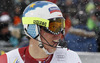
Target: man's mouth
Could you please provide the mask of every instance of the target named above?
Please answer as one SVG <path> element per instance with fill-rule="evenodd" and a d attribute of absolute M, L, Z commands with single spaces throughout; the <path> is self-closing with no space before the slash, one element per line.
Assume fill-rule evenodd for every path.
<path fill-rule="evenodd" d="M 60 40 L 53 40 L 52 43 L 53 41 L 53 46 L 56 47 L 58 45 L 59 41 Z"/>

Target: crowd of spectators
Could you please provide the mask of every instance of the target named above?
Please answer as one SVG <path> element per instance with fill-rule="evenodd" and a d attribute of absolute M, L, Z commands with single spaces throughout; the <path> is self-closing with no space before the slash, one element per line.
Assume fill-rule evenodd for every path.
<path fill-rule="evenodd" d="M 24 42 L 27 43 L 28 41 L 28 40 L 24 35 L 24 31 L 22 31 L 23 29 L 23 25 L 22 27 L 21 20 L 22 15 L 24 8 L 30 3 L 28 1 L 20 0 L 1 0 L 0 3 L 0 47 L 23 47 L 24 46 Z"/>
<path fill-rule="evenodd" d="M 63 13 L 63 15 L 65 19 L 66 26 L 65 30 L 65 32 L 66 30 L 64 39 L 67 43 L 67 47 L 72 50 L 76 51 L 93 52 L 100 52 L 100 0 L 47 0 L 45 1 L 50 1 L 57 4 L 61 9 L 61 10 Z M 0 0 L 0 47 L 20 47 L 27 46 L 28 44 L 28 40 L 24 34 L 23 27 L 21 23 L 21 19 L 24 8 L 30 3 L 36 1 L 40 1 L 38 0 Z"/>
<path fill-rule="evenodd" d="M 100 0 L 58 0 L 59 2 L 57 3 L 61 8 L 65 18 L 66 18 L 66 20 L 70 19 L 69 21 L 65 21 L 71 25 L 68 32 L 67 30 L 66 33 L 65 38 L 64 38 L 67 43 L 68 48 L 75 51 L 79 51 L 90 52 L 100 52 L 100 37 L 99 39 L 100 35 L 99 36 L 100 32 Z M 65 25 L 68 26 L 68 24 Z M 67 26 L 65 29 L 67 28 L 68 30 Z M 67 19 L 66 17 L 67 15 Z M 72 22 L 69 22 L 70 21 Z"/>

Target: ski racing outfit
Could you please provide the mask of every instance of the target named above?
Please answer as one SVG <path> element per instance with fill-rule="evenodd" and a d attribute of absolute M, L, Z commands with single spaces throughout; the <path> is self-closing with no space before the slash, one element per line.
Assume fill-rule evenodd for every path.
<path fill-rule="evenodd" d="M 47 58 L 43 60 L 34 59 L 29 53 L 28 48 L 29 47 L 24 47 L 22 48 L 16 49 L 9 52 L 5 54 L 0 57 L 0 63 L 81 63 L 81 61 L 79 57 L 76 52 L 69 50 L 66 48 L 59 48 L 53 53 L 55 54 L 52 54 Z"/>
<path fill-rule="evenodd" d="M 54 47 L 53 45 L 47 44 L 41 41 L 40 36 L 41 36 L 40 33 L 40 28 L 41 28 L 40 26 L 44 27 L 44 30 L 52 34 L 58 35 L 56 34 L 62 33 L 64 36 L 65 22 L 65 21 L 59 8 L 57 5 L 51 2 L 45 1 L 36 1 L 38 2 L 34 2 L 27 6 L 23 13 L 22 21 L 24 28 L 25 34 L 30 37 L 39 41 L 39 47 L 43 49 L 47 54 L 48 54 L 50 55 L 46 58 L 38 59 L 33 58 L 30 54 L 29 51 L 29 46 L 21 48 L 18 48 L 11 51 L 1 56 L 0 57 L 0 63 L 81 63 L 81 61 L 77 53 L 66 48 L 63 48 L 62 46 L 66 44 L 61 45 L 61 46 L 61 48 L 59 44 L 57 47 L 55 48 L 57 48 L 55 52 L 53 53 L 49 53 L 43 46 L 43 44 L 45 44 L 49 46 Z M 63 43 L 62 41 L 61 43 Z"/>

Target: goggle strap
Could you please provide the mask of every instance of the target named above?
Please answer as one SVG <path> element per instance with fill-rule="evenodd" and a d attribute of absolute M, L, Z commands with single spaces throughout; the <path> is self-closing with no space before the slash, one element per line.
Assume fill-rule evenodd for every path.
<path fill-rule="evenodd" d="M 35 40 L 39 35 L 39 34 L 34 38 Z"/>

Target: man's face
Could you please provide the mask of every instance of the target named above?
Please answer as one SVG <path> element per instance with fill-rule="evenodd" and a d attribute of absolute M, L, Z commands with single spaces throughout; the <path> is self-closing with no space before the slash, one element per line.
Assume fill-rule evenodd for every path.
<path fill-rule="evenodd" d="M 55 48 L 53 48 L 56 47 L 57 46 L 60 38 L 61 38 L 62 34 L 61 33 L 57 35 L 56 35 L 49 33 L 45 32 L 42 28 L 40 32 L 42 34 L 40 35 L 44 36 L 42 37 L 40 37 L 42 42 L 47 43 L 45 44 L 44 44 L 44 47 L 47 51 L 48 49 L 48 52 L 52 53 L 53 52 L 57 49 Z M 52 47 L 47 45 L 46 44 L 48 44 L 49 42 L 49 44 L 54 46 L 54 47 Z M 46 40 L 43 39 L 43 38 L 44 37 Z M 47 39 L 48 43 L 46 42 Z"/>

